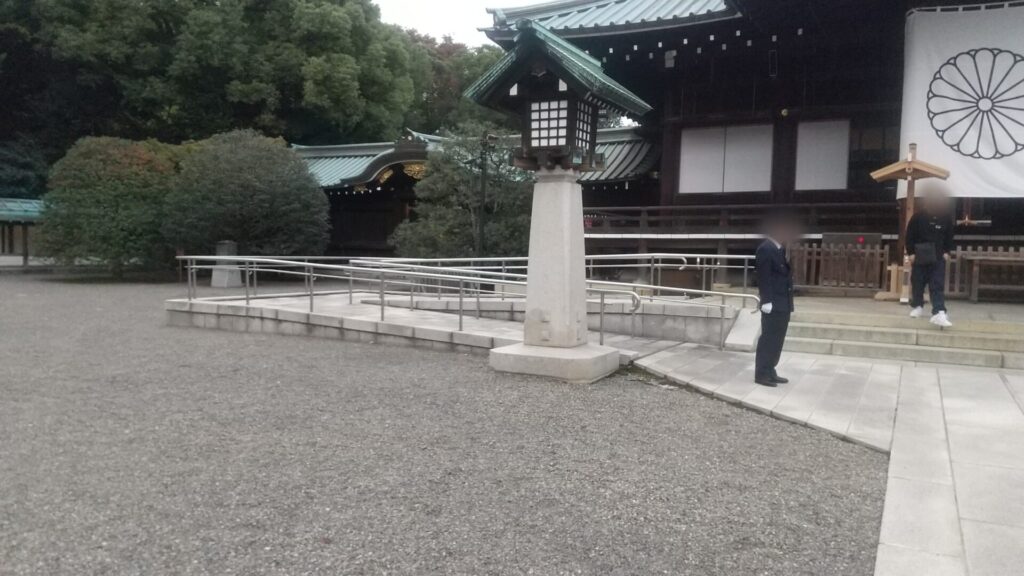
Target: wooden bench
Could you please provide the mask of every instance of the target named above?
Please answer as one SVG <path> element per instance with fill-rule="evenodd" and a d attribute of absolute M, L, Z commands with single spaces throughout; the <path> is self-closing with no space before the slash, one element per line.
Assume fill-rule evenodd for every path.
<path fill-rule="evenodd" d="M 977 254 L 961 254 L 960 258 L 968 265 L 969 271 L 968 277 L 970 282 L 969 297 L 972 302 L 977 302 L 979 298 L 979 290 L 1015 291 L 1024 292 L 1024 286 L 1018 283 L 1007 283 L 981 284 L 981 271 L 983 267 L 1009 267 L 1024 266 L 1024 257 Z"/>

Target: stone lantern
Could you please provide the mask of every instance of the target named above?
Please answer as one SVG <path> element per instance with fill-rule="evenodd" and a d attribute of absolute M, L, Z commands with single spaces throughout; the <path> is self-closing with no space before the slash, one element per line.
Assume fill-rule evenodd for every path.
<path fill-rule="evenodd" d="M 602 109 L 640 117 L 651 110 L 650 106 L 606 75 L 598 61 L 533 21 L 520 21 L 513 49 L 465 92 L 467 97 L 484 106 L 518 117 L 522 124 L 522 144 L 511 154 L 512 165 L 536 172 L 531 219 L 524 343 L 491 350 L 490 365 L 498 370 L 555 377 L 572 382 L 592 382 L 616 371 L 620 354 L 614 349 L 588 343 L 587 333 L 587 295 L 580 172 L 602 169 L 604 160 L 595 150 L 597 122 Z"/>

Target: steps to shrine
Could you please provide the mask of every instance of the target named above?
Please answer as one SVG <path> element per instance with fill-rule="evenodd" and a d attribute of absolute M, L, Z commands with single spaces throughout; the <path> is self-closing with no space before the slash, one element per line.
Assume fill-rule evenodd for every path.
<path fill-rule="evenodd" d="M 1020 324 L 974 320 L 959 322 L 952 328 L 942 329 L 929 323 L 927 319 L 915 319 L 893 315 L 841 314 L 813 311 L 794 313 L 785 349 L 790 351 L 903 361 L 962 365 L 997 368 L 1024 368 L 1024 325 Z"/>

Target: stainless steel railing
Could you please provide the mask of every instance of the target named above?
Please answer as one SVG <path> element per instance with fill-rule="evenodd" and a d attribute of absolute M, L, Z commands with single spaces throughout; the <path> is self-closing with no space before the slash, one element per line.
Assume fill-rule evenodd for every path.
<path fill-rule="evenodd" d="M 376 284 L 381 322 L 386 319 L 387 287 L 408 287 L 411 310 L 415 304 L 414 299 L 416 289 L 436 288 L 457 293 L 459 302 L 458 313 L 459 331 L 464 328 L 464 299 L 467 293 L 476 295 L 476 317 L 481 317 L 480 295 L 498 293 L 481 285 L 497 280 L 502 284 L 526 287 L 525 281 L 508 278 L 489 278 L 480 274 L 470 275 L 455 274 L 456 270 L 434 271 L 430 272 L 391 268 L 380 266 L 369 267 L 350 264 L 327 264 L 291 259 L 237 256 L 208 256 L 190 255 L 177 258 L 185 262 L 187 273 L 187 297 L 190 302 L 197 298 L 198 270 L 238 270 L 243 278 L 244 299 L 247 306 L 254 297 L 258 297 L 258 276 L 260 272 L 304 279 L 304 287 L 309 299 L 309 312 L 314 313 L 316 292 L 315 287 L 318 278 L 347 281 L 349 304 L 354 303 L 355 282 Z M 600 300 L 599 321 L 599 342 L 604 344 L 604 319 L 606 296 L 613 295 L 628 298 L 631 303 L 632 324 L 635 332 L 635 316 L 643 301 L 634 290 L 588 288 L 588 293 L 598 295 Z M 325 291 L 320 294 L 335 294 L 340 291 Z M 433 285 L 423 280 L 437 280 Z M 443 282 L 454 283 L 447 286 Z"/>

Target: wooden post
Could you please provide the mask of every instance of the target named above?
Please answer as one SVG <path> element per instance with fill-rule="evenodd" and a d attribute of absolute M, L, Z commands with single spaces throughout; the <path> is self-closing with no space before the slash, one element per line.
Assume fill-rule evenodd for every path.
<path fill-rule="evenodd" d="M 907 229 L 910 221 L 914 215 L 916 182 L 912 173 L 908 172 L 906 194 L 904 206 L 905 217 L 901 220 L 898 242 L 898 256 L 903 265 L 903 283 L 900 294 L 900 302 L 906 303 L 910 300 L 911 266 L 909 256 L 906 251 Z M 910 143 L 907 162 L 911 163 L 916 159 L 917 143 Z M 912 167 L 908 164 L 907 171 L 912 172 Z"/>
<path fill-rule="evenodd" d="M 27 267 L 29 264 L 29 225 L 26 223 L 22 225 L 22 254 L 23 266 Z"/>

